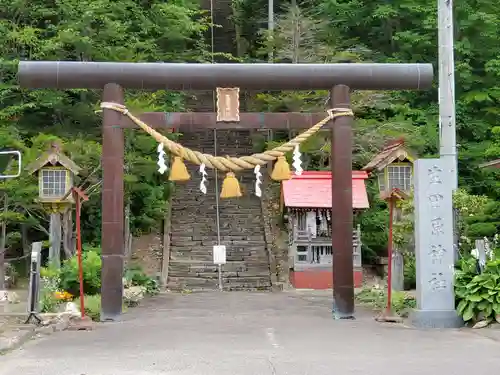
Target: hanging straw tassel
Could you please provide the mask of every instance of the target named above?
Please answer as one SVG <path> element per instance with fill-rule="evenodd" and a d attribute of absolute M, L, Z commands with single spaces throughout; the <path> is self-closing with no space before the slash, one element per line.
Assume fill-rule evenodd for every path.
<path fill-rule="evenodd" d="M 172 165 L 171 168 L 169 179 L 171 181 L 186 181 L 190 179 L 190 175 L 181 157 L 176 156 Z"/>
<path fill-rule="evenodd" d="M 239 183 L 233 172 L 228 172 L 223 182 L 220 197 L 223 198 L 234 198 L 241 197 L 242 195 Z"/>
<path fill-rule="evenodd" d="M 287 161 L 285 156 L 279 156 L 272 172 L 271 177 L 273 180 L 278 181 L 288 180 L 291 179 L 291 174 L 290 167 Z"/>

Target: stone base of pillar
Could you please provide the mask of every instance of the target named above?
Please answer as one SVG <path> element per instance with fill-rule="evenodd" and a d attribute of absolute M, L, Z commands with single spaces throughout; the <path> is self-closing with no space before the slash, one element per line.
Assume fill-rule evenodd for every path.
<path fill-rule="evenodd" d="M 425 328 L 423 329 L 432 328 L 459 328 L 464 326 L 464 322 L 460 316 L 458 316 L 456 310 L 415 310 L 410 314 L 410 319 L 411 325 L 417 328 Z"/>

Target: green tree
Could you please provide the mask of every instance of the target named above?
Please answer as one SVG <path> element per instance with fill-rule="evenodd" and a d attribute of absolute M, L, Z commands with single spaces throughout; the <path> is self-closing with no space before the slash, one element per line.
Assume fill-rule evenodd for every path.
<path fill-rule="evenodd" d="M 0 0 L 0 31 L 4 37 L 0 50 L 0 147 L 13 147 L 23 151 L 24 163 L 28 163 L 45 151 L 45 144 L 53 138 L 63 142 L 65 152 L 83 168 L 78 184 L 85 182 L 85 187 L 91 187 L 90 201 L 84 204 L 82 214 L 84 242 L 97 242 L 100 237 L 100 226 L 95 224 L 100 220 L 101 145 L 98 106 L 100 90 L 22 90 L 17 84 L 16 72 L 18 60 L 127 61 L 208 62 L 211 58 L 204 36 L 210 25 L 205 13 L 194 0 L 146 1 L 124 0 L 57 0 L 50 2 L 38 0 Z M 159 227 L 169 192 L 169 184 L 156 173 L 156 143 L 147 135 L 132 130 L 127 132 L 125 185 L 127 202 L 131 208 L 131 226 L 134 233 L 146 232 Z M 2 182 L 2 188 L 9 195 L 12 209 L 25 220 L 31 220 L 33 228 L 43 229 L 47 224 L 45 215 L 34 201 L 38 192 L 37 182 L 32 177 L 24 175 L 20 178 Z M 148 111 L 182 111 L 185 97 L 177 92 L 158 91 L 154 93 L 127 90 L 126 104 L 135 112 Z M 8 229 L 16 233 L 19 228 L 13 224 Z"/>

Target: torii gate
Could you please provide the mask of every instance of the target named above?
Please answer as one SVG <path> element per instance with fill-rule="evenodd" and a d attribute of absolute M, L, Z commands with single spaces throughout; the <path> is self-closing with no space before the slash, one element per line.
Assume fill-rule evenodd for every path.
<path fill-rule="evenodd" d="M 350 109 L 350 90 L 386 90 L 427 89 L 431 87 L 433 76 L 432 64 L 198 64 L 176 63 L 141 63 L 24 61 L 19 64 L 18 75 L 22 88 L 90 89 L 103 89 L 103 102 L 123 103 L 123 89 L 214 90 L 218 87 L 237 87 L 243 90 L 331 90 L 331 107 L 338 109 Z M 103 109 L 103 146 L 102 159 L 103 179 L 102 202 L 102 320 L 117 320 L 122 311 L 122 277 L 124 265 L 124 230 L 123 175 L 124 149 L 123 128 L 136 127 L 128 118 L 113 110 Z M 353 216 L 352 207 L 352 116 L 336 117 L 331 127 L 332 139 L 332 231 L 334 303 L 334 317 L 343 319 L 354 317 L 354 299 L 352 245 Z M 140 118 L 155 128 L 173 128 L 187 131 L 197 128 L 224 129 L 303 129 L 323 119 L 326 114 L 282 113 L 241 113 L 239 123 L 219 123 L 215 113 L 145 113 Z"/>

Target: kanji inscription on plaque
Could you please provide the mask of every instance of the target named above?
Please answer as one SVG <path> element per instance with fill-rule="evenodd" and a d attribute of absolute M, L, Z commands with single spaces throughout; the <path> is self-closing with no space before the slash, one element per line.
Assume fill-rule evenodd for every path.
<path fill-rule="evenodd" d="M 239 109 L 239 88 L 217 88 L 217 122 L 240 122 Z"/>

